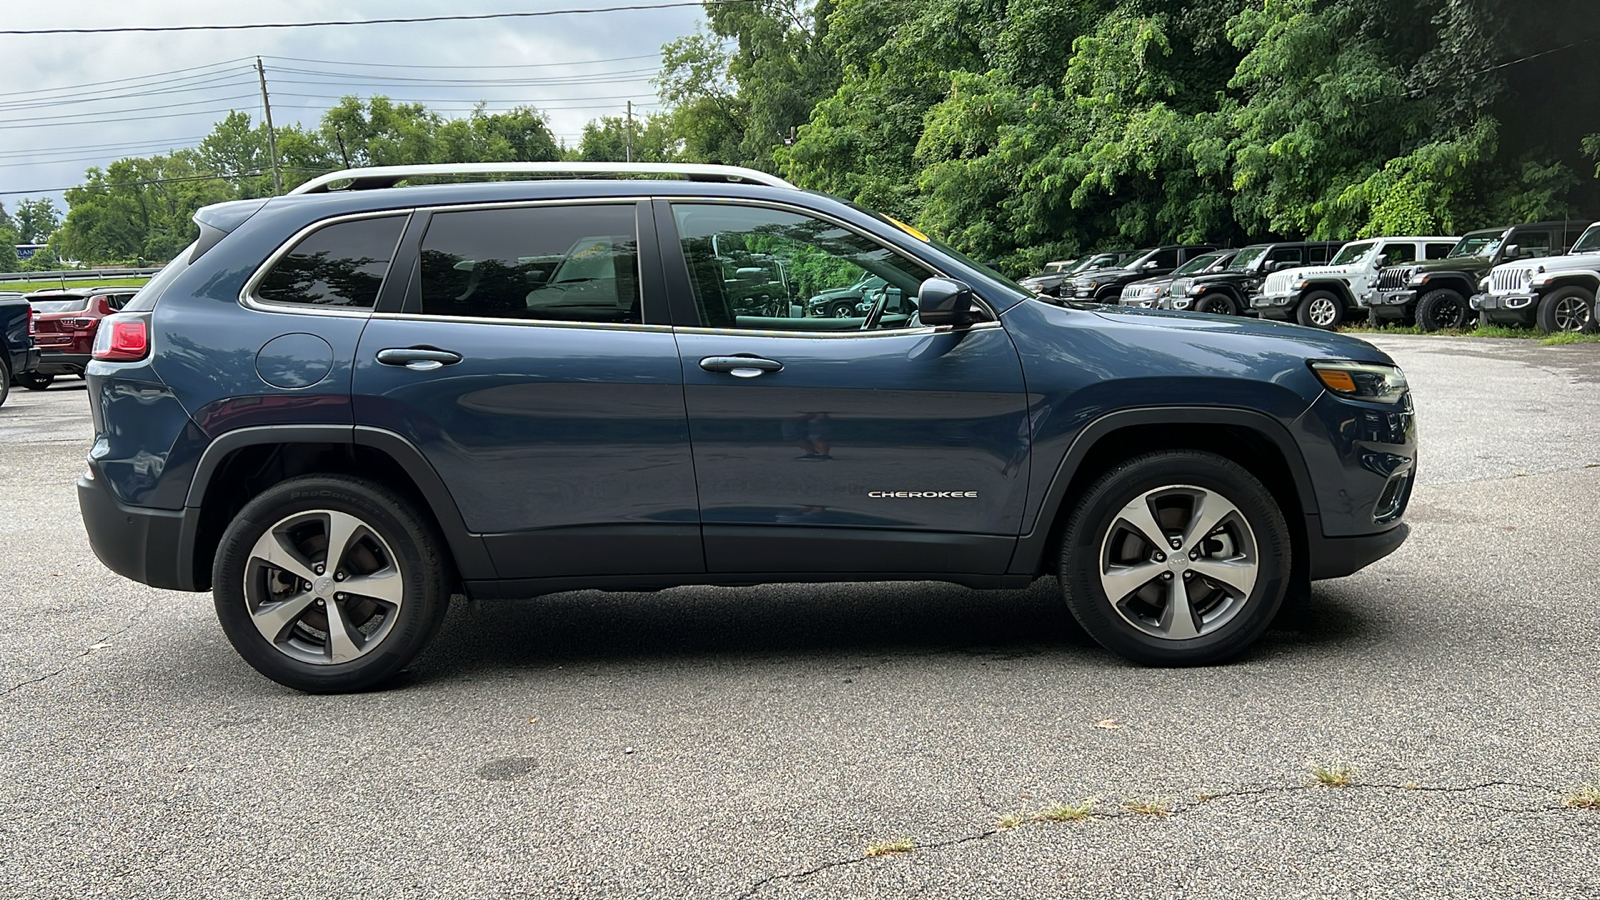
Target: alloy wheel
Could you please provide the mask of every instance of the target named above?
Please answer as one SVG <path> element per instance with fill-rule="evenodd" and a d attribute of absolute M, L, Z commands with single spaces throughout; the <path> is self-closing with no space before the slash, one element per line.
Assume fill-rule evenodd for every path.
<path fill-rule="evenodd" d="M 1244 608 L 1261 571 L 1255 534 L 1239 509 L 1228 498 L 1212 490 L 1190 485 L 1171 485 L 1142 493 L 1121 509 L 1106 533 L 1100 552 L 1099 580 L 1116 613 L 1127 623 L 1145 634 L 1165 640 L 1183 641 L 1213 633 L 1230 623 Z"/>
<path fill-rule="evenodd" d="M 251 623 L 274 648 L 293 659 L 315 665 L 334 665 L 356 660 L 374 651 L 392 631 L 405 597 L 405 582 L 395 554 L 371 526 L 352 514 L 329 510 L 310 510 L 285 517 L 266 530 L 252 547 L 245 568 L 244 594 Z"/>

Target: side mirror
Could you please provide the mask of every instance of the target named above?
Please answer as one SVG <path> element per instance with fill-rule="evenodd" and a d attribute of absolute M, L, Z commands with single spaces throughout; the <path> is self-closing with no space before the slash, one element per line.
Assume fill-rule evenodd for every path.
<path fill-rule="evenodd" d="M 1514 260 L 1522 258 L 1523 254 L 1523 248 L 1517 244 L 1511 244 L 1505 247 L 1503 255 L 1505 259 Z"/>
<path fill-rule="evenodd" d="M 953 280 L 935 277 L 927 279 L 920 285 L 917 302 L 921 324 L 927 326 L 962 326 L 975 321 L 972 306 L 973 294 L 969 285 Z"/>
<path fill-rule="evenodd" d="M 1159 264 L 1156 260 L 1149 260 L 1142 264 L 1140 268 L 1143 270 L 1152 270 L 1158 268 Z"/>

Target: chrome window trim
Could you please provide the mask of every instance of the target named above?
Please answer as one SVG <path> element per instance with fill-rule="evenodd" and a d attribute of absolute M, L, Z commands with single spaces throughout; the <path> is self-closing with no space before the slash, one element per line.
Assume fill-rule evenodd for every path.
<path fill-rule="evenodd" d="M 999 321 L 987 321 L 965 326 L 916 326 L 898 329 L 818 331 L 719 328 L 699 326 L 673 328 L 674 333 L 695 335 L 754 337 L 822 338 L 831 339 L 871 337 L 894 337 L 951 333 L 964 331 L 993 330 L 1003 328 Z"/>
<path fill-rule="evenodd" d="M 350 221 L 380 218 L 402 218 L 401 226 L 379 289 L 380 295 L 391 274 L 392 267 L 411 218 L 415 213 L 414 209 L 391 209 L 347 214 L 318 220 L 296 231 L 266 258 L 246 282 L 240 292 L 239 303 L 244 307 L 261 312 L 324 315 L 347 317 L 368 318 L 373 314 L 373 308 L 330 307 L 307 304 L 278 303 L 259 297 L 256 292 L 266 275 L 305 238 L 320 230 Z"/>
<path fill-rule="evenodd" d="M 823 220 L 842 228 L 903 258 L 908 258 L 931 273 L 931 277 L 951 278 L 949 273 L 916 255 L 911 254 L 852 224 L 830 214 L 802 206 L 775 200 L 727 197 L 661 197 L 671 205 L 732 205 L 768 208 Z M 878 334 L 907 334 L 924 332 L 935 333 L 940 329 L 948 330 L 954 326 L 914 326 L 898 329 L 883 329 L 825 332 L 804 330 L 715 328 L 706 326 L 679 327 L 680 332 L 688 334 L 793 335 L 868 336 Z M 972 296 L 990 318 L 985 322 L 965 326 L 969 329 L 990 324 L 1000 328 L 999 315 L 988 302 L 974 291 Z M 682 256 L 681 234 L 676 249 Z"/>
<path fill-rule="evenodd" d="M 375 320 L 396 321 L 418 321 L 438 323 L 461 323 L 482 325 L 532 327 L 547 327 L 567 329 L 586 329 L 670 333 L 675 329 L 669 325 L 661 325 L 626 323 L 587 322 L 575 320 L 555 320 L 457 316 L 414 313 L 373 313 L 370 318 Z"/>

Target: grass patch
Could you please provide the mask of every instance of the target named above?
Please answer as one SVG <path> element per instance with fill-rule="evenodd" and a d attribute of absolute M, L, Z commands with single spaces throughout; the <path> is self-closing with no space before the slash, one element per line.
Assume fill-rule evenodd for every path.
<path fill-rule="evenodd" d="M 1539 342 L 1544 346 L 1554 346 L 1590 343 L 1600 343 L 1600 334 L 1584 334 L 1572 332 L 1564 332 L 1546 336 Z"/>
<path fill-rule="evenodd" d="M 1169 817 L 1172 813 L 1171 805 L 1162 800 L 1158 799 L 1143 800 L 1127 799 L 1122 802 L 1123 809 L 1131 813 L 1142 815 L 1158 817 Z"/>
<path fill-rule="evenodd" d="M 1443 337 L 1487 337 L 1531 340 L 1544 337 L 1534 329 L 1522 329 L 1499 325 L 1481 325 L 1464 329 L 1442 330 L 1434 332 L 1426 332 L 1416 325 L 1398 325 L 1378 326 L 1362 323 L 1339 327 L 1339 331 L 1346 333 L 1381 335 L 1427 335 Z"/>
<path fill-rule="evenodd" d="M 892 855 L 909 853 L 914 850 L 914 842 L 903 838 L 895 841 L 870 844 L 863 853 L 866 858 L 879 858 Z"/>
<path fill-rule="evenodd" d="M 1317 783 L 1327 787 L 1348 787 L 1354 782 L 1354 769 L 1346 764 L 1340 763 L 1329 766 L 1319 765 L 1313 765 L 1310 770 L 1313 778 Z"/>
<path fill-rule="evenodd" d="M 1047 822 L 1060 822 L 1081 821 L 1093 818 L 1093 800 L 1086 800 L 1079 804 L 1058 804 L 1050 806 L 1038 812 L 1032 817 L 1034 821 Z"/>
<path fill-rule="evenodd" d="M 128 286 L 142 286 L 150 280 L 148 276 L 133 277 L 97 278 L 90 277 L 65 279 L 65 288 L 117 287 Z M 0 291 L 12 291 L 26 293 L 41 290 L 60 290 L 63 286 L 62 279 L 46 279 L 44 280 L 0 282 Z"/>
<path fill-rule="evenodd" d="M 1600 782 L 1590 782 L 1580 786 L 1566 796 L 1562 805 L 1567 808 L 1580 809 L 1600 810 Z"/>

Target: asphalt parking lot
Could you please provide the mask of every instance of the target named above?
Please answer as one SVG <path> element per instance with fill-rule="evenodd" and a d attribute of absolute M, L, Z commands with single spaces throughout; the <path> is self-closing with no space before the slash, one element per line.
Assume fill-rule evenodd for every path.
<path fill-rule="evenodd" d="M 1418 399 L 1423 454 L 1410 540 L 1397 554 L 1348 579 L 1317 584 L 1308 607 L 1278 624 L 1252 653 L 1228 666 L 1175 671 L 1134 668 L 1095 646 L 1070 621 L 1050 580 L 1020 592 L 986 593 L 937 584 L 677 590 L 641 595 L 574 593 L 515 603 L 455 604 L 436 644 L 396 689 L 351 697 L 300 696 L 256 675 L 225 643 L 206 596 L 161 592 L 113 577 L 91 554 L 78 519 L 74 486 L 91 433 L 83 385 L 70 379 L 41 394 L 18 390 L 0 411 L 0 888 L 6 897 L 997 897 L 1598 897 L 1600 812 L 1563 806 L 1582 784 L 1600 782 L 1600 580 L 1593 537 L 1600 532 L 1600 344 L 1545 348 L 1528 341 L 1387 337 L 1376 340 L 1406 367 Z M 1034 821 L 1042 812 L 1087 801 L 1094 815 L 1079 821 Z M 1348 787 L 1316 784 L 1316 766 L 1349 770 Z M 900 841 L 912 849 L 869 859 L 867 848 Z"/>

